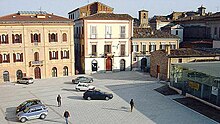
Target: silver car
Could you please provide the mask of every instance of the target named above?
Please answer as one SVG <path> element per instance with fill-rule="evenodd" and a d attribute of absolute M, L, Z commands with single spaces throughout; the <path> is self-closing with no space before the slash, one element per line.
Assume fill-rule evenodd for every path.
<path fill-rule="evenodd" d="M 26 84 L 34 83 L 33 78 L 31 77 L 22 77 L 21 79 L 17 80 L 17 83 L 21 83 Z"/>
<path fill-rule="evenodd" d="M 18 120 L 22 122 L 23 123 L 27 121 L 28 120 L 40 118 L 41 119 L 45 119 L 48 113 L 48 109 L 45 105 L 41 104 L 37 104 L 37 105 L 30 106 L 28 107 L 24 110 L 18 113 L 17 116 Z"/>

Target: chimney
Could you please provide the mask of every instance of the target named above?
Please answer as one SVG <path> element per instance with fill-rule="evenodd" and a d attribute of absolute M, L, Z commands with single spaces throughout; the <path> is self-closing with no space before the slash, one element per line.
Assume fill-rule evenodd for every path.
<path fill-rule="evenodd" d="M 171 51 L 170 47 L 171 46 L 167 44 L 166 47 L 165 51 L 169 56 L 170 53 L 170 49 Z"/>

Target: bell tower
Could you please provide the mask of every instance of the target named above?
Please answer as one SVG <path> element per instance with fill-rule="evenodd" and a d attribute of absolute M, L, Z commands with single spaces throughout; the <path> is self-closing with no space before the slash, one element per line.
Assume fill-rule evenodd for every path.
<path fill-rule="evenodd" d="M 143 10 L 139 11 L 139 16 L 140 26 L 138 27 L 143 28 L 147 28 L 148 26 L 148 11 L 146 10 Z"/>

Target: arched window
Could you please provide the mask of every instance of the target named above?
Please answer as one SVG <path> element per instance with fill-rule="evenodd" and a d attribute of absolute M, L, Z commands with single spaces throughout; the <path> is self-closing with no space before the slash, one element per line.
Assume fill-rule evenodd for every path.
<path fill-rule="evenodd" d="M 35 61 L 39 61 L 39 54 L 40 53 L 36 52 L 34 54 L 34 59 Z"/>
<path fill-rule="evenodd" d="M 68 67 L 66 66 L 64 66 L 63 71 L 63 76 L 68 76 Z"/>
<path fill-rule="evenodd" d="M 51 35 L 51 42 L 56 42 L 56 36 L 53 32 Z"/>
<path fill-rule="evenodd" d="M 35 33 L 34 36 L 34 42 L 38 42 L 38 34 Z"/>
<path fill-rule="evenodd" d="M 21 79 L 23 76 L 23 74 L 21 70 L 17 70 L 16 75 L 17 75 L 17 79 Z"/>
<path fill-rule="evenodd" d="M 57 77 L 57 69 L 58 68 L 54 67 L 52 69 L 52 77 Z"/>
<path fill-rule="evenodd" d="M 65 33 L 63 33 L 62 39 L 63 37 L 63 42 L 66 42 L 67 40 L 67 34 Z"/>

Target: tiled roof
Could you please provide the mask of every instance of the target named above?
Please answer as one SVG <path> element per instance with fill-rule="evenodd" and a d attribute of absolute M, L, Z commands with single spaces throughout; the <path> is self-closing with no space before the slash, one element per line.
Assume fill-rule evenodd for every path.
<path fill-rule="evenodd" d="M 36 12 L 38 11 L 20 11 L 17 13 L 12 14 L 3 16 L 0 17 L 0 23 L 13 23 L 28 22 L 26 23 L 31 22 L 43 22 L 41 23 L 46 22 L 71 22 L 73 21 L 69 19 L 64 17 L 58 16 L 53 14 L 49 14 L 45 12 L 43 13 L 37 14 Z"/>
<path fill-rule="evenodd" d="M 219 55 L 220 57 L 220 49 L 216 50 L 218 49 L 200 49 L 184 48 L 179 48 L 181 49 L 177 49 L 171 50 L 169 55 L 167 56 L 172 57 L 184 57 L 193 56 L 191 57 L 195 56 L 193 57 L 208 56 L 214 56 Z"/>
<path fill-rule="evenodd" d="M 133 19 L 130 15 L 126 14 L 121 14 L 107 13 L 97 13 L 92 15 L 82 18 L 88 20 L 132 20 Z"/>
<path fill-rule="evenodd" d="M 155 21 L 160 20 L 162 22 L 168 22 L 172 21 L 168 19 L 167 16 L 153 16 L 155 17 L 151 18 L 149 22 L 152 23 L 157 22 Z"/>
<path fill-rule="evenodd" d="M 157 30 L 153 30 L 149 28 L 134 28 L 133 31 L 133 37 L 136 38 L 179 38 L 178 36 L 170 34 L 171 33 L 164 32 Z"/>

